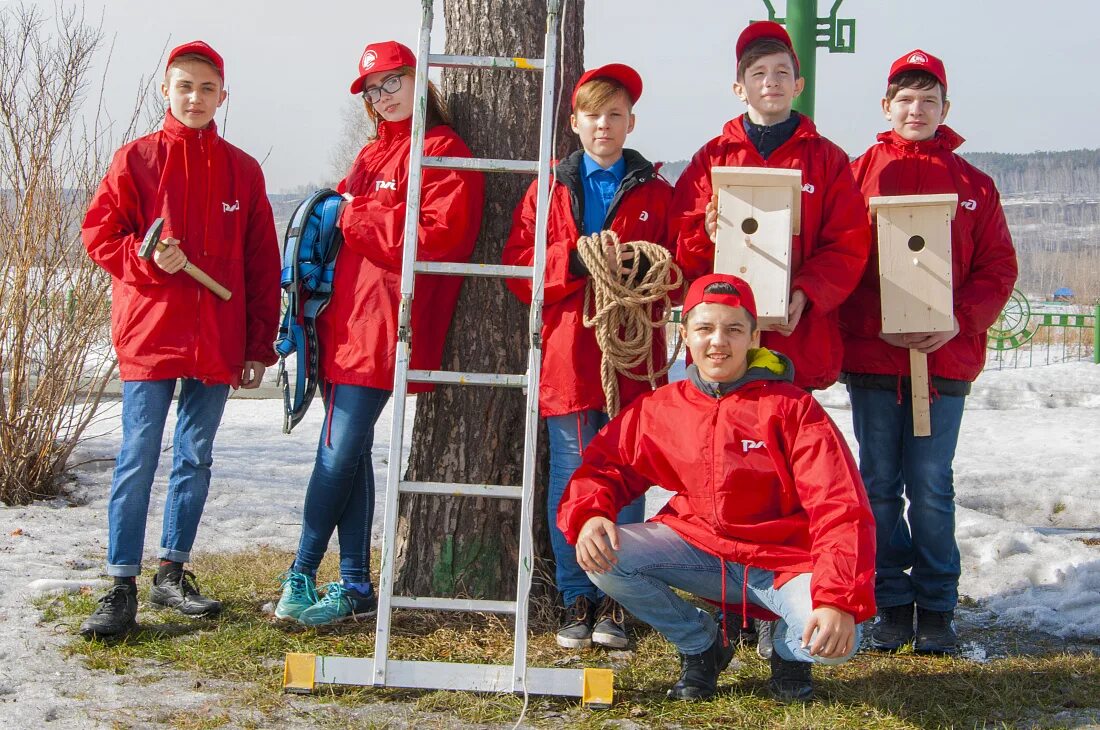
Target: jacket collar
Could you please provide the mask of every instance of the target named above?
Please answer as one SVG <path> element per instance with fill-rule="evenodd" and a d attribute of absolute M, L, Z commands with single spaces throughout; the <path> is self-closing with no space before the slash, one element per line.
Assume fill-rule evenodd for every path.
<path fill-rule="evenodd" d="M 397 122 L 381 121 L 378 125 L 378 139 L 383 142 L 389 142 L 398 139 L 411 136 L 411 126 L 412 122 L 411 118 Z"/>
<path fill-rule="evenodd" d="M 175 118 L 170 110 L 166 113 L 162 128 L 169 138 L 183 140 L 197 139 L 201 133 L 217 137 L 217 125 L 213 119 L 207 126 L 200 130 L 192 129 Z"/>
<path fill-rule="evenodd" d="M 720 398 L 750 383 L 770 381 L 793 382 L 794 376 L 794 365 L 786 355 L 763 348 L 756 348 L 748 351 L 748 368 L 743 376 L 735 381 L 725 382 L 712 382 L 703 380 L 695 363 L 687 367 L 687 377 L 698 391 L 711 398 Z"/>
<path fill-rule="evenodd" d="M 647 181 L 656 174 L 654 165 L 638 152 L 631 149 L 624 149 L 622 160 L 625 164 L 625 170 L 623 176 L 623 181 L 632 181 L 638 183 Z M 581 184 L 581 177 L 583 173 L 582 161 L 584 157 L 584 150 L 578 150 L 569 155 L 554 166 L 554 175 L 556 180 L 572 189 Z"/>
<path fill-rule="evenodd" d="M 745 129 L 745 121 L 751 122 L 745 113 L 731 120 L 724 125 L 721 136 L 730 141 L 755 148 Z M 788 142 L 797 139 L 807 139 L 816 138 L 820 136 L 813 121 L 808 116 L 800 114 L 798 125 Z"/>
<path fill-rule="evenodd" d="M 583 149 L 571 154 L 553 166 L 553 173 L 555 181 L 565 186 L 569 191 L 574 221 L 578 230 L 583 230 L 584 199 L 582 174 L 584 153 Z M 636 186 L 649 181 L 657 175 L 655 166 L 635 150 L 624 148 L 622 160 L 625 164 L 625 171 L 617 192 L 608 209 L 608 219 L 612 219 L 624 195 Z"/>
<path fill-rule="evenodd" d="M 931 139 L 914 142 L 904 139 L 893 130 L 886 131 L 877 135 L 877 140 L 882 143 L 887 143 L 903 151 L 927 154 L 940 151 L 947 152 L 952 152 L 962 145 L 965 139 L 948 126 L 941 124 L 938 128 L 935 135 Z"/>

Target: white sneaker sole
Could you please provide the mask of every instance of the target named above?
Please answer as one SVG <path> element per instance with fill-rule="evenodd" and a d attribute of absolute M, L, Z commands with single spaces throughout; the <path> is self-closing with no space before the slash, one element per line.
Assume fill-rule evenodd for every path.
<path fill-rule="evenodd" d="M 591 638 L 581 639 L 577 639 L 565 638 L 560 636 L 556 636 L 556 642 L 559 647 L 569 649 L 579 649 L 590 648 L 593 642 Z"/>
<path fill-rule="evenodd" d="M 594 632 L 592 636 L 592 642 L 600 646 L 608 648 L 620 649 L 625 648 L 629 645 L 629 638 L 623 637 L 612 634 L 599 632 Z"/>

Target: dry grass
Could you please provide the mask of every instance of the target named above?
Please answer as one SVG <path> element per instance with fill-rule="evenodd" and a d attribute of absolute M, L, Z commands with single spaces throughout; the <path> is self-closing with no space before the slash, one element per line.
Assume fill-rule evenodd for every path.
<path fill-rule="evenodd" d="M 677 656 L 664 639 L 640 626 L 634 627 L 634 651 L 611 653 L 591 649 L 567 653 L 555 646 L 550 626 L 540 625 L 531 637 L 529 659 L 531 666 L 614 667 L 617 703 L 609 710 L 592 712 L 564 699 L 532 697 L 527 719 L 534 726 L 596 728 L 618 719 L 643 727 L 856 728 L 907 728 L 1013 726 L 1059 727 L 1078 717 L 1100 716 L 1100 659 L 1092 652 L 1073 653 L 1057 650 L 1025 656 L 1012 656 L 981 664 L 962 659 L 864 653 L 845 666 L 815 669 L 818 701 L 806 707 L 782 706 L 766 696 L 767 666 L 748 649 L 738 649 L 735 665 L 723 675 L 720 697 L 705 703 L 670 703 L 663 694 L 678 672 Z M 201 558 L 194 566 L 206 591 L 226 601 L 226 611 L 215 621 L 187 620 L 171 612 L 149 612 L 142 603 L 141 630 L 119 643 L 86 642 L 75 637 L 67 650 L 93 668 L 124 674 L 144 662 L 185 670 L 201 679 L 234 681 L 223 707 L 214 708 L 194 727 L 215 727 L 221 724 L 269 726 L 291 711 L 288 697 L 281 693 L 282 658 L 289 651 L 334 656 L 372 656 L 374 622 L 315 630 L 277 624 L 260 611 L 263 605 L 277 598 L 278 576 L 292 558 L 286 553 L 261 549 L 255 552 Z M 368 707 L 401 706 L 405 718 L 396 725 L 448 727 L 448 717 L 473 724 L 511 725 L 521 712 L 521 698 L 467 693 L 325 688 L 309 703 L 326 703 L 325 721 L 340 727 Z M 511 622 L 477 615 L 399 612 L 394 615 L 391 654 L 394 658 L 480 663 L 511 662 Z M 95 602 L 89 594 L 43 602 L 44 620 L 63 622 L 74 630 Z M 335 560 L 324 563 L 320 579 L 335 578 Z"/>

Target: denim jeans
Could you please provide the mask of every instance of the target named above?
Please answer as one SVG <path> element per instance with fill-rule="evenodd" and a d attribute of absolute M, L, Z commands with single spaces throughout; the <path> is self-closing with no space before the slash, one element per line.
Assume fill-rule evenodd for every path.
<path fill-rule="evenodd" d="M 107 574 L 113 577 L 132 577 L 140 574 L 151 489 L 159 459 L 164 428 L 176 384 L 176 379 L 153 381 L 124 381 L 123 386 L 122 413 L 123 438 L 115 469 L 108 502 L 108 541 Z M 206 385 L 195 379 L 183 379 L 177 405 L 177 422 L 173 439 L 172 469 L 170 474 L 164 512 L 159 558 L 179 562 L 188 562 L 208 493 L 214 439 L 222 417 L 229 390 L 229 385 Z"/>
<path fill-rule="evenodd" d="M 577 563 L 574 546 L 569 545 L 556 523 L 559 506 L 571 476 L 581 463 L 583 451 L 594 437 L 610 421 L 606 412 L 595 410 L 586 410 L 565 415 L 546 417 L 550 455 L 550 469 L 547 502 L 547 510 L 551 541 L 556 567 L 556 585 L 566 606 L 570 606 L 579 596 L 585 596 L 595 604 L 604 596 Z M 620 511 L 616 522 L 622 524 L 638 523 L 644 520 L 645 501 L 643 495 Z"/>
<path fill-rule="evenodd" d="M 915 602 L 921 607 L 936 611 L 954 610 L 958 599 L 958 583 L 961 570 L 960 555 L 955 536 L 955 511 L 952 463 L 959 435 L 965 396 L 939 396 L 931 402 L 931 436 L 913 436 L 911 401 L 906 396 L 899 405 L 897 392 L 849 386 L 855 435 L 859 445 L 859 468 L 876 522 L 876 601 L 880 609 Z M 903 496 L 910 502 L 906 511 Z"/>
<path fill-rule="evenodd" d="M 618 563 L 607 573 L 588 573 L 592 581 L 639 619 L 649 624 L 667 639 L 683 654 L 699 654 L 709 648 L 717 637 L 718 628 L 710 614 L 688 602 L 672 589 L 678 589 L 710 601 L 722 601 L 722 564 L 720 559 L 690 544 L 665 524 L 649 523 L 622 526 L 619 530 L 620 548 L 617 553 Z M 799 574 L 776 589 L 772 571 L 754 568 L 749 570 L 746 594 L 749 601 L 779 616 L 775 631 L 775 651 L 785 660 L 835 664 L 849 660 L 859 646 L 861 628 L 857 625 L 852 649 L 848 655 L 831 659 L 812 656 L 802 646 L 802 636 L 813 609 L 810 588 L 812 573 Z M 725 562 L 726 602 L 740 603 L 745 575 L 744 565 Z"/>
<path fill-rule="evenodd" d="M 319 440 L 314 467 L 306 493 L 302 521 L 302 532 L 293 570 L 315 576 L 334 530 L 338 532 L 341 578 L 348 583 L 369 583 L 369 551 L 375 499 L 375 482 L 371 455 L 375 424 L 391 394 L 389 390 L 350 385 L 327 386 L 324 396 L 326 416 Z"/>

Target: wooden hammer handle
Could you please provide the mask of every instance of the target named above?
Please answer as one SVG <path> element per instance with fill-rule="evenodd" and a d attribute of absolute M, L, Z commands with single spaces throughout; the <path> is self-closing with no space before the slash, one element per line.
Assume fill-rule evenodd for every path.
<path fill-rule="evenodd" d="M 229 301 L 232 295 L 231 291 L 224 287 L 195 265 L 188 261 L 185 265 L 182 270 L 208 289 L 224 301 Z"/>

